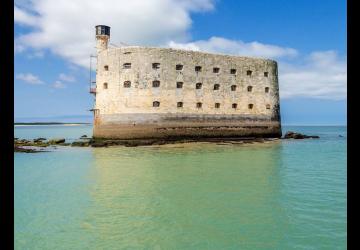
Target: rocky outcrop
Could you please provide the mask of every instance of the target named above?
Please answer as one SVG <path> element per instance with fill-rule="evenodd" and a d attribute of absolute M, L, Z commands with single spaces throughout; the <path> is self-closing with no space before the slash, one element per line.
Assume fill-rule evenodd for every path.
<path fill-rule="evenodd" d="M 57 139 L 52 139 L 47 142 L 51 145 L 56 144 L 60 144 L 65 142 L 65 139 L 63 138 L 55 138 Z"/>
<path fill-rule="evenodd" d="M 289 132 L 286 132 L 283 139 L 299 139 L 316 138 L 320 138 L 319 136 L 315 135 L 307 135 L 291 131 L 287 131 Z"/>

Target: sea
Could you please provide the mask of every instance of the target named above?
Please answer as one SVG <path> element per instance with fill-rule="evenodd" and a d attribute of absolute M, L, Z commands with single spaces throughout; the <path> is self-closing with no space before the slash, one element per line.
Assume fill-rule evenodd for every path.
<path fill-rule="evenodd" d="M 14 195 L 15 249 L 211 249 L 347 249 L 347 126 L 283 126 L 283 133 L 290 130 L 310 135 L 319 135 L 321 139 L 287 140 L 251 144 L 193 143 L 155 146 L 92 148 L 58 147 L 42 153 L 14 153 Z M 30 139 L 39 137 L 54 138 L 63 137 L 72 142 L 83 135 L 92 136 L 92 125 L 65 126 L 61 125 L 37 126 L 15 126 L 15 137 Z"/>

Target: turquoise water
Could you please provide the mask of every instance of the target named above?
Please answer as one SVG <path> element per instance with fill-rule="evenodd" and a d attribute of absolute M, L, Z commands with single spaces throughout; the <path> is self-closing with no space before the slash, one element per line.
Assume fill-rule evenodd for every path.
<path fill-rule="evenodd" d="M 346 249 L 346 202 L 347 198 L 346 181 L 346 127 L 284 127 L 283 131 L 292 130 L 309 134 L 320 135 L 320 139 L 292 140 L 250 145 L 183 144 L 163 146 L 102 148 L 78 148 L 60 147 L 53 152 L 31 154 L 15 153 L 14 173 L 15 177 L 15 249 Z M 15 127 L 15 136 L 20 138 L 49 137 L 65 137 L 70 140 L 75 139 L 84 134 L 91 135 L 92 126 L 63 127 L 40 126 L 36 127 Z"/>

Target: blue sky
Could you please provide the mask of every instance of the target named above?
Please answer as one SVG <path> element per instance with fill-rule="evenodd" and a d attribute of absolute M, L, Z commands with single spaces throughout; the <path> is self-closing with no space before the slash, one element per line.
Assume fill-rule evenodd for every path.
<path fill-rule="evenodd" d="M 283 124 L 346 124 L 346 1 L 326 0 L 311 1 L 307 0 L 241 0 L 237 1 L 189 0 L 180 1 L 170 0 L 125 1 L 117 0 L 103 0 L 100 8 L 95 1 L 75 0 L 59 1 L 55 7 L 52 0 L 16 0 L 15 5 L 15 29 L 14 46 L 15 70 L 14 74 L 15 96 L 15 121 L 40 120 L 91 120 L 91 114 L 88 110 L 92 108 L 94 97 L 88 93 L 88 84 L 89 72 L 88 68 L 89 54 L 94 53 L 94 25 L 105 24 L 111 26 L 111 43 L 118 45 L 122 42 L 135 45 L 147 45 L 180 48 L 222 53 L 271 58 L 278 61 L 282 120 Z"/>

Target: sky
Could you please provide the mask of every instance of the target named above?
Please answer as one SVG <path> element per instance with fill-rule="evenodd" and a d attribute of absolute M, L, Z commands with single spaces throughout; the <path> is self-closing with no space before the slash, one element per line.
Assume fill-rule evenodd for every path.
<path fill-rule="evenodd" d="M 110 43 L 117 46 L 124 44 L 178 48 L 234 55 L 251 56 L 274 59 L 278 61 L 282 124 L 287 125 L 346 125 L 347 65 L 346 0 L 271 0 L 131 0 L 104 0 L 100 1 L 72 0 L 52 1 L 54 0 L 15 0 L 14 13 L 14 57 L 15 121 L 91 121 L 94 98 L 89 92 L 89 55 L 95 54 L 95 25 L 104 24 L 111 27 Z"/>

